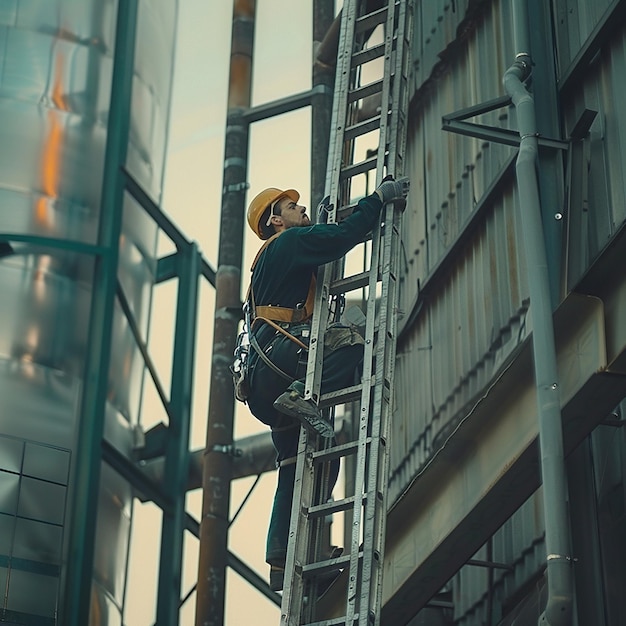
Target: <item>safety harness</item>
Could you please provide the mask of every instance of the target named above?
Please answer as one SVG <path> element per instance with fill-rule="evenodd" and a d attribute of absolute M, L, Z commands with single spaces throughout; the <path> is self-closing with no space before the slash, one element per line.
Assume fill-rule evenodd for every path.
<path fill-rule="evenodd" d="M 315 274 L 312 274 L 307 297 L 302 308 L 291 308 L 279 306 L 265 305 L 256 306 L 251 278 L 246 299 L 250 304 L 251 323 L 250 330 L 252 330 L 257 322 L 267 323 L 301 347 L 307 351 L 309 347 L 279 324 L 284 323 L 291 324 L 304 322 L 312 316 L 313 312 L 316 284 Z M 261 255 L 271 242 L 281 235 L 283 231 L 275 234 L 266 241 L 258 252 L 251 266 L 251 272 L 253 272 Z"/>
<path fill-rule="evenodd" d="M 283 325 L 301 323 L 307 320 L 312 316 L 316 286 L 315 274 L 311 274 L 311 281 L 305 303 L 301 308 L 294 308 L 266 305 L 256 306 L 251 278 L 246 298 L 246 305 L 249 316 L 246 321 L 249 329 L 249 341 L 251 346 L 268 367 L 285 379 L 292 383 L 294 379 L 271 361 L 259 344 L 252 330 L 257 323 L 266 323 L 307 352 L 309 347 L 297 337 L 288 331 Z M 282 231 L 275 234 L 266 241 L 258 252 L 251 266 L 251 272 L 253 272 L 261 255 L 268 245 L 282 233 Z"/>

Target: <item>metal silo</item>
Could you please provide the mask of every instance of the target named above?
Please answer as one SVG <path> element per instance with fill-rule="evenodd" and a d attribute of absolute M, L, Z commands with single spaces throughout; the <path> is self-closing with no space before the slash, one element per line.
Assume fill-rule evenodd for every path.
<path fill-rule="evenodd" d="M 0 584 L 0 623 L 70 624 L 64 617 L 69 566 L 81 562 L 82 548 L 72 535 L 86 489 L 75 479 L 89 473 L 84 442 L 92 414 L 89 395 L 95 389 L 103 391 L 102 441 L 115 452 L 130 458 L 139 411 L 144 364 L 120 301 L 126 303 L 141 333 L 147 337 L 158 227 L 123 188 L 121 164 L 155 200 L 161 197 L 176 18 L 176 3 L 164 0 L 8 0 L 0 3 Z M 97 522 L 91 546 L 84 546 L 89 572 L 94 566 L 88 601 L 91 624 L 121 624 L 133 494 L 128 480 L 97 457 L 98 480 L 92 484 Z M 115 288 L 106 337 L 93 337 L 103 286 L 103 266 L 115 269 L 107 282 Z M 93 369 L 101 347 L 111 345 L 108 373 Z M 118 218 L 120 229 L 107 232 L 115 245 L 105 246 L 103 233 Z M 124 73 L 128 97 L 123 101 Z M 122 189 L 117 196 L 111 186 Z"/>

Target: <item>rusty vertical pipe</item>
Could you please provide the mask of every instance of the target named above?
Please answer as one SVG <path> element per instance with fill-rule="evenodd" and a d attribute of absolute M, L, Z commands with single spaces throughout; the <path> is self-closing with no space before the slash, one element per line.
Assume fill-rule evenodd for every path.
<path fill-rule="evenodd" d="M 249 134 L 242 115 L 251 105 L 252 59 L 254 35 L 255 0 L 234 0 L 228 101 L 218 264 L 216 280 L 216 300 L 207 433 L 202 472 L 203 499 L 200 529 L 200 547 L 195 626 L 220 626 L 224 625 L 225 587 L 228 547 L 229 507 L 232 466 L 234 399 L 229 369 L 237 336 L 241 307 L 240 295 Z"/>
<path fill-rule="evenodd" d="M 327 47 L 333 50 L 333 46 L 323 43 L 336 37 L 331 32 L 334 23 L 334 0 L 313 0 L 313 55 L 311 117 L 311 202 L 312 207 L 316 206 L 323 197 L 325 192 L 325 183 L 333 100 L 333 92 L 337 44 L 335 42 L 333 56 L 329 60 Z M 326 51 L 326 56 L 320 59 L 320 52 Z M 338 27 L 336 34 L 338 42 Z"/>

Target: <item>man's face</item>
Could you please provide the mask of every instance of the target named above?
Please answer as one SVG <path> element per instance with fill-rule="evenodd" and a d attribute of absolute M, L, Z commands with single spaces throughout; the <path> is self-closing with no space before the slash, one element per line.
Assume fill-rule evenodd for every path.
<path fill-rule="evenodd" d="M 285 229 L 293 227 L 298 227 L 309 226 L 310 222 L 309 218 L 306 214 L 306 208 L 287 197 L 284 197 L 278 201 L 276 208 L 278 208 L 280 212 L 278 218 L 282 220 L 283 225 Z"/>

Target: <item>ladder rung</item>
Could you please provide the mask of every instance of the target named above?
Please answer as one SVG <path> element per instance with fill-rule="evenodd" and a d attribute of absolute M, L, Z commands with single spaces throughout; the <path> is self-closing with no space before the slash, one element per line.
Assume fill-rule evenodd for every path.
<path fill-rule="evenodd" d="M 370 276 L 370 271 L 365 271 L 346 277 L 342 278 L 332 282 L 329 289 L 330 295 L 342 294 L 362 288 L 369 284 Z"/>
<path fill-rule="evenodd" d="M 310 578 L 315 575 L 339 569 L 349 563 L 351 558 L 350 554 L 346 554 L 333 558 L 307 564 L 302 567 L 302 574 L 303 578 Z"/>
<path fill-rule="evenodd" d="M 342 389 L 322 395 L 318 404 L 321 409 L 329 406 L 335 406 L 351 402 L 360 398 L 362 390 L 362 384 L 358 384 L 353 386 Z"/>
<path fill-rule="evenodd" d="M 301 626 L 346 626 L 346 616 L 338 618 L 334 618 L 327 620 L 312 622 L 308 622 Z M 358 619 L 358 614 L 354 616 Z"/>
<path fill-rule="evenodd" d="M 365 49 L 355 53 L 352 57 L 352 66 L 355 67 L 366 63 L 378 58 L 382 57 L 385 53 L 385 44 L 380 44 L 369 48 Z"/>
<path fill-rule="evenodd" d="M 338 458 L 344 457 L 353 454 L 358 450 L 359 442 L 358 440 L 353 440 L 348 442 L 322 450 L 316 451 L 312 453 L 312 459 L 314 463 L 325 462 Z M 371 443 L 371 437 L 366 437 L 366 444 Z"/>
<path fill-rule="evenodd" d="M 347 510 L 353 507 L 355 502 L 358 498 L 354 495 L 344 498 L 330 501 L 317 505 L 312 506 L 308 508 L 308 515 L 314 518 L 321 517 L 329 514 Z M 365 496 L 362 496 L 360 500 L 365 501 Z"/>
<path fill-rule="evenodd" d="M 348 102 L 353 102 L 364 98 L 368 96 L 373 95 L 382 91 L 383 85 L 383 81 L 382 79 L 357 88 L 348 92 Z"/>
<path fill-rule="evenodd" d="M 337 221 L 341 221 L 353 213 L 357 205 L 357 204 L 348 205 L 342 206 L 337 209 L 336 216 Z"/>
<path fill-rule="evenodd" d="M 377 160 L 376 155 L 364 161 L 353 164 L 343 168 L 341 170 L 340 178 L 342 181 L 346 179 L 372 170 L 377 167 Z"/>
<path fill-rule="evenodd" d="M 371 28 L 373 28 L 387 20 L 387 6 L 356 19 L 356 28 L 355 32 L 359 33 Z"/>
<path fill-rule="evenodd" d="M 350 126 L 345 130 L 344 139 L 347 141 L 366 134 L 380 128 L 381 115 L 376 115 L 376 116 L 363 121 L 354 125 Z"/>

